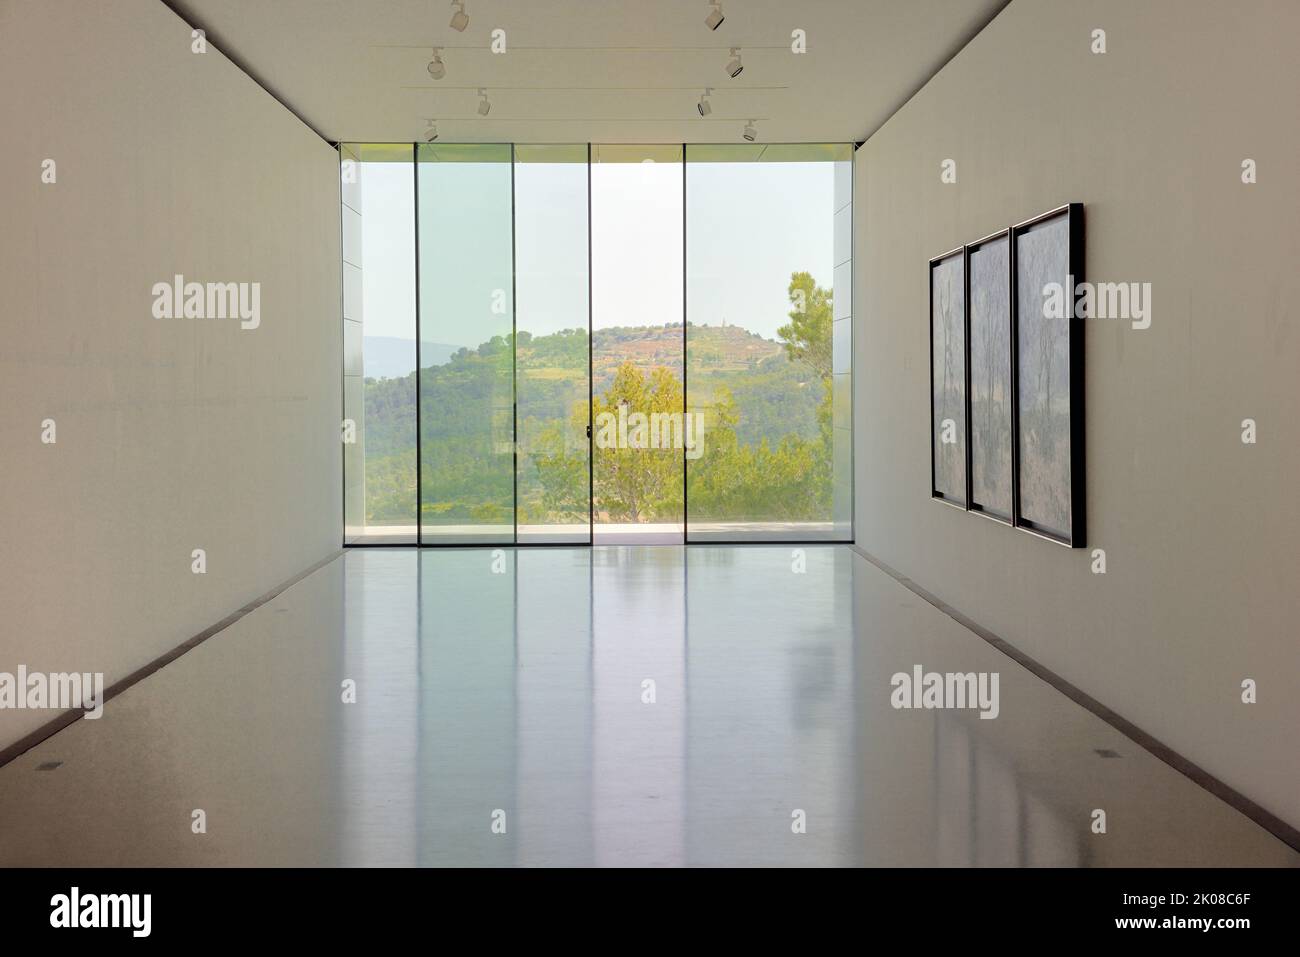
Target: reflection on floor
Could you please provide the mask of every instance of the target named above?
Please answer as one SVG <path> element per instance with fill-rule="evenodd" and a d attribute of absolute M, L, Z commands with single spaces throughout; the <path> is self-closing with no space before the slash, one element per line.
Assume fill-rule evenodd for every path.
<path fill-rule="evenodd" d="M 112 701 L 99 721 L 79 721 L 0 770 L 0 865 L 1297 865 L 1299 855 L 842 546 L 504 549 L 350 551 Z M 930 672 L 1000 672 L 998 718 L 983 721 L 974 710 L 895 710 L 890 677 L 917 665 Z M 1093 809 L 1106 811 L 1106 834 L 1092 833 Z M 356 703 L 343 704 L 342 683 L 356 682 Z M 203 810 L 207 833 L 193 834 L 194 811 Z"/>

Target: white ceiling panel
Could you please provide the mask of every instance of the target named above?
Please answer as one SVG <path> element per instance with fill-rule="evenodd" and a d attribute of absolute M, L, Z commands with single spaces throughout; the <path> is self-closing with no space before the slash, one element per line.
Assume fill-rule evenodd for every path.
<path fill-rule="evenodd" d="M 443 142 L 739 143 L 745 122 L 753 120 L 761 142 L 819 142 L 860 140 L 876 128 L 1001 9 L 1007 0 L 723 0 L 724 23 L 714 32 L 707 27 L 708 0 L 465 0 L 470 25 L 461 33 L 449 26 L 454 7 L 446 0 L 171 0 L 167 3 L 330 141 L 384 142 L 420 140 L 428 118 L 436 119 Z M 435 81 L 426 70 L 435 46 L 440 48 L 446 76 Z M 725 70 L 731 46 L 739 48 L 744 71 L 733 80 Z M 712 87 L 712 114 L 701 118 L 696 106 L 705 87 Z M 485 89 L 492 108 L 486 117 L 478 114 L 479 88 Z M 806 53 L 792 51 L 797 29 L 806 37 Z M 495 30 L 503 31 L 504 53 L 491 50 Z"/>

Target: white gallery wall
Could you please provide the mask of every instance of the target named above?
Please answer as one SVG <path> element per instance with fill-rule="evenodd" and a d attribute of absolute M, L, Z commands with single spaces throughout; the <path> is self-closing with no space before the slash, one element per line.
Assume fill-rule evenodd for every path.
<path fill-rule="evenodd" d="M 158 0 L 0 0 L 0 221 L 0 475 L 0 671 L 102 671 L 110 685 L 334 552 L 341 542 L 339 185 L 337 153 L 218 52 L 193 53 L 190 28 Z M 257 318 L 155 318 L 154 284 L 184 281 L 236 283 L 259 284 Z M 52 719 L 52 711 L 0 710 L 0 748 Z M 193 573 L 195 549 L 206 552 L 206 574 Z"/>
<path fill-rule="evenodd" d="M 855 288 L 856 539 L 862 548 L 1286 821 L 1300 827 L 1300 557 L 1300 498 L 1294 487 L 1300 471 L 1300 238 L 1299 125 L 1295 122 L 1300 4 L 1285 0 L 1230 4 L 1206 0 L 1157 0 L 1072 3 L 1015 0 L 856 153 Z M 1088 548 L 1074 551 L 930 500 L 928 259 L 1071 200 L 1085 204 L 1087 278 L 1151 284 L 1151 325 L 1140 331 L 1119 320 L 1085 320 Z M 1258 681 L 1258 703 L 1241 702 L 1245 679 Z M 1242 421 L 1257 420 L 1257 443 L 1242 443 Z M 1093 548 L 1105 549 L 1106 574 L 1093 574 Z M 1246 158 L 1257 162 L 1257 183 L 1241 182 Z M 955 160 L 956 183 L 941 183 L 941 164 Z M 1105 30 L 1106 53 L 1092 53 L 1096 29 Z M 1016 722 L 1016 701 L 1002 701 L 1002 715 Z"/>

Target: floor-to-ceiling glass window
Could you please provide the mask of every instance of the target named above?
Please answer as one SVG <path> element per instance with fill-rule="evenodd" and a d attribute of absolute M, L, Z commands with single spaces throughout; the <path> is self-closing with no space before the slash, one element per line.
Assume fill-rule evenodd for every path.
<path fill-rule="evenodd" d="M 852 146 L 847 144 L 678 146 L 453 144 L 342 145 L 345 538 L 348 543 L 502 544 L 521 543 L 850 540 L 852 532 L 851 326 L 852 236 Z"/>
<path fill-rule="evenodd" d="M 806 145 L 686 146 L 687 300 L 686 352 L 688 417 L 703 425 L 699 453 L 686 455 L 688 541 L 828 540 L 849 538 L 850 484 L 849 402 L 851 241 L 851 145 Z"/>
<path fill-rule="evenodd" d="M 588 427 L 590 423 L 588 200 L 588 145 L 516 145 L 514 171 L 515 289 L 516 333 L 515 370 L 518 448 L 517 466 L 518 538 L 519 543 L 589 542 L 591 533 L 590 465 Z"/>
<path fill-rule="evenodd" d="M 417 145 L 417 216 L 419 307 L 420 525 L 424 544 L 510 543 L 514 541 L 515 504 L 512 177 L 512 149 L 509 144 L 469 145 Z"/>
<path fill-rule="evenodd" d="M 683 348 L 683 163 L 682 146 L 592 145 L 591 172 L 593 378 L 592 387 L 594 540 L 599 543 L 623 542 L 656 543 L 682 542 L 684 532 L 684 444 L 689 440 L 684 419 Z"/>
<path fill-rule="evenodd" d="M 345 469 L 345 541 L 350 544 L 415 544 L 417 523 L 416 450 L 415 246 L 413 148 L 412 144 L 342 144 L 339 152 L 342 196 L 344 359 L 344 420 L 342 429 Z"/>

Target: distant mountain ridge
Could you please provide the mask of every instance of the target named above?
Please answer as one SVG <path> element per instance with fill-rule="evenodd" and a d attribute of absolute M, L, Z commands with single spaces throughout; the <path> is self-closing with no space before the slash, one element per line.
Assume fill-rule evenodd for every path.
<path fill-rule="evenodd" d="M 503 396 L 509 398 L 511 370 L 518 376 L 519 418 L 563 422 L 589 395 L 586 329 L 534 337 L 521 330 L 518 353 L 512 364 L 505 340 L 498 336 L 474 350 L 445 344 L 432 356 L 430 343 L 422 344 L 420 390 L 426 436 L 432 443 L 441 432 L 477 434 L 483 422 L 493 421 Z M 735 431 L 740 442 L 755 444 L 765 438 L 774 445 L 791 432 L 810 440 L 818 436 L 817 410 L 823 391 L 808 365 L 790 361 L 782 344 L 735 326 L 689 326 L 689 390 L 692 408 L 708 404 L 715 389 L 725 386 L 741 410 Z M 367 459 L 395 453 L 414 445 L 415 389 L 412 340 L 385 339 L 402 347 L 401 362 L 390 366 L 398 375 L 377 376 L 371 353 L 366 356 L 367 385 L 365 403 Z M 647 376 L 658 366 L 680 376 L 682 368 L 682 325 L 612 328 L 594 330 L 591 391 L 602 395 L 611 385 L 619 365 L 628 361 Z"/>
<path fill-rule="evenodd" d="M 364 377 L 377 379 L 405 377 L 415 371 L 415 340 L 395 337 L 363 336 Z M 421 361 L 425 366 L 443 364 L 461 347 L 443 343 L 421 342 Z"/>
<path fill-rule="evenodd" d="M 618 365 L 626 359 L 643 366 L 663 365 L 681 374 L 682 330 L 680 325 L 647 327 L 615 327 L 595 330 L 593 337 L 593 363 L 597 389 L 607 385 Z M 772 358 L 782 351 L 781 344 L 736 326 L 691 325 L 689 350 L 692 369 L 697 370 L 737 371 L 756 362 Z M 363 340 L 364 377 L 376 379 L 403 379 L 415 370 L 415 340 L 395 337 L 365 336 Z M 420 360 L 424 367 L 445 364 L 462 346 L 443 343 L 422 342 Z M 521 332 L 521 346 L 527 350 L 527 337 Z"/>

